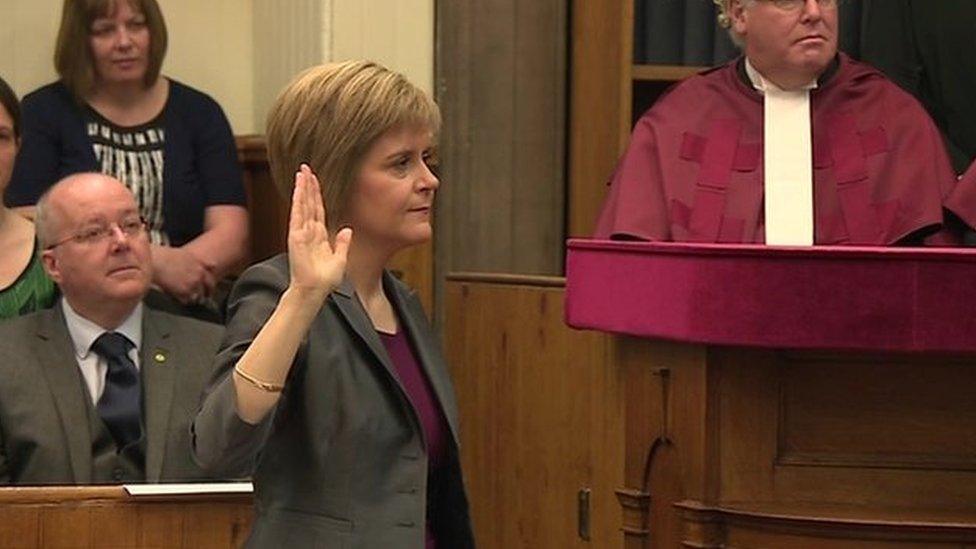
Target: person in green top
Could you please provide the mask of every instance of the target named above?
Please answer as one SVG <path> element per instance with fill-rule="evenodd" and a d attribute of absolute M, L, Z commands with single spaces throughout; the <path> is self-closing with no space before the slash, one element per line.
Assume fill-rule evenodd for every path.
<path fill-rule="evenodd" d="M 33 223 L 10 210 L 5 204 L 0 207 L 0 319 L 5 319 L 49 307 L 54 303 L 57 293 L 55 285 L 48 277 L 43 268 Z M 20 116 L 19 103 L 16 96 L 8 84 L 0 77 L 0 197 L 5 191 L 10 179 L 20 141 Z"/>

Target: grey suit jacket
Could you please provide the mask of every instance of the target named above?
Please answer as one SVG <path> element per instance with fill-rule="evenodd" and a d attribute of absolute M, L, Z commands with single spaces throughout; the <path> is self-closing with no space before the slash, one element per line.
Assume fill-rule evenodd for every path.
<path fill-rule="evenodd" d="M 270 315 L 289 282 L 287 256 L 278 256 L 245 271 L 230 295 L 227 330 L 212 381 L 194 425 L 194 453 L 205 468 L 221 475 L 239 475 L 254 469 L 257 515 L 249 542 L 249 547 L 423 548 L 428 513 L 441 547 L 459 548 L 474 547 L 457 453 L 457 408 L 447 368 L 420 303 L 410 290 L 386 272 L 384 286 L 415 348 L 449 424 L 452 437 L 449 465 L 429 481 L 422 429 L 388 355 L 348 281 L 333 292 L 313 322 L 293 364 L 281 399 L 275 409 L 258 425 L 248 425 L 238 418 L 231 370 Z"/>
<path fill-rule="evenodd" d="M 85 400 L 90 398 L 84 386 L 62 311 L 61 305 L 0 323 L 0 484 L 87 484 L 92 479 L 92 441 Z M 146 438 L 146 480 L 150 482 L 191 480 L 206 477 L 192 459 L 189 438 L 189 425 L 199 403 L 199 396 L 205 385 L 222 331 L 220 326 L 155 311 L 145 307 L 140 364 L 144 399 L 143 404 Z"/>

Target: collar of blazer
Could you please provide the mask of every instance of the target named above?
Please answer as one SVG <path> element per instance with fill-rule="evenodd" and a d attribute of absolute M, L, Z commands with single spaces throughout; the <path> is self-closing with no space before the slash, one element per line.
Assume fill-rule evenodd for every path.
<path fill-rule="evenodd" d="M 89 398 L 84 388 L 61 305 L 57 304 L 54 308 L 38 315 L 36 332 L 38 339 L 35 349 L 40 368 L 52 393 L 64 436 L 75 483 L 91 483 L 92 454 L 92 435 L 85 419 L 87 404 L 84 399 Z M 161 475 L 170 417 L 171 406 L 177 375 L 178 360 L 168 342 L 172 329 L 170 318 L 146 307 L 143 319 L 143 339 L 140 351 L 140 372 L 143 385 L 143 423 L 146 428 L 147 441 L 146 462 L 146 481 L 158 482 Z"/>
<path fill-rule="evenodd" d="M 146 455 L 146 482 L 159 482 L 161 477 L 166 446 L 169 440 L 170 426 L 175 388 L 180 371 L 180 366 L 184 359 L 180 354 L 178 342 L 171 342 L 170 338 L 173 332 L 172 318 L 168 315 L 154 311 L 146 306 L 143 321 L 143 344 L 140 350 L 140 365 L 144 399 L 143 406 L 143 421 L 147 438 Z"/>
<path fill-rule="evenodd" d="M 383 275 L 383 286 L 397 314 L 401 330 L 405 330 L 418 356 L 419 361 L 430 382 L 449 427 L 455 443 L 459 443 L 456 412 L 448 371 L 437 341 L 432 334 L 424 312 L 415 293 L 385 269 Z M 419 418 L 412 406 L 399 376 L 363 306 L 357 296 L 352 282 L 346 277 L 332 294 L 338 309 L 356 334 L 367 346 L 375 359 L 394 381 L 398 389 L 401 404 L 405 413 L 412 418 L 416 429 L 423 435 Z"/>

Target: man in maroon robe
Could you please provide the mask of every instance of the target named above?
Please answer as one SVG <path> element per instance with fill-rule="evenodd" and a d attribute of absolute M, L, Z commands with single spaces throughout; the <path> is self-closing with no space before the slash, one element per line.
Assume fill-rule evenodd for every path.
<path fill-rule="evenodd" d="M 821 244 L 881 245 L 919 242 L 955 244 L 956 233 L 946 228 L 944 208 L 968 226 L 976 225 L 976 183 L 957 184 L 940 133 L 918 102 L 874 69 L 837 52 L 837 9 L 835 0 L 724 0 L 722 15 L 746 54 L 734 62 L 690 78 L 671 88 L 636 124 L 629 147 L 612 176 L 609 193 L 598 221 L 595 237 L 667 241 L 765 243 L 764 210 L 764 96 L 756 81 L 770 82 L 782 90 L 809 89 L 812 167 L 813 196 L 813 243 Z"/>

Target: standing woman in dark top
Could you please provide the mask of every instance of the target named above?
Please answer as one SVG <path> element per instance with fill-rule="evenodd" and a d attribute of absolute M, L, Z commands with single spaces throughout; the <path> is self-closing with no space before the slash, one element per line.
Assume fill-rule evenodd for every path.
<path fill-rule="evenodd" d="M 56 291 L 53 283 L 47 276 L 43 268 L 33 223 L 0 203 L 0 319 L 16 316 L 51 306 L 54 302 Z M 16 95 L 5 81 L 0 77 L 0 197 L 9 182 L 20 140 L 20 110 Z"/>
<path fill-rule="evenodd" d="M 101 172 L 119 179 L 134 193 L 151 237 L 155 285 L 183 304 L 197 303 L 211 296 L 217 281 L 246 258 L 248 222 L 243 185 L 230 126 L 219 105 L 207 95 L 160 75 L 168 39 L 165 24 L 156 0 L 65 0 L 55 54 L 55 65 L 60 79 L 25 96 L 23 103 L 23 142 L 7 197 L 9 206 L 25 207 L 27 216 L 42 193 L 62 177 L 77 172 Z"/>
<path fill-rule="evenodd" d="M 254 470 L 257 517 L 247 546 L 254 548 L 307 547 L 467 549 L 474 544 L 458 456 L 458 413 L 450 378 L 437 341 L 416 295 L 386 270 L 387 261 L 400 250 L 430 240 L 432 205 L 439 181 L 430 169 L 441 115 L 434 101 L 400 75 L 368 61 L 353 61 L 310 68 L 284 90 L 269 115 L 267 139 L 274 184 L 293 196 L 287 253 L 251 267 L 240 277 L 230 296 L 226 336 L 216 359 L 215 375 L 194 424 L 194 452 L 201 465 L 220 476 L 237 476 Z M 313 171 L 323 177 L 321 188 Z"/>

